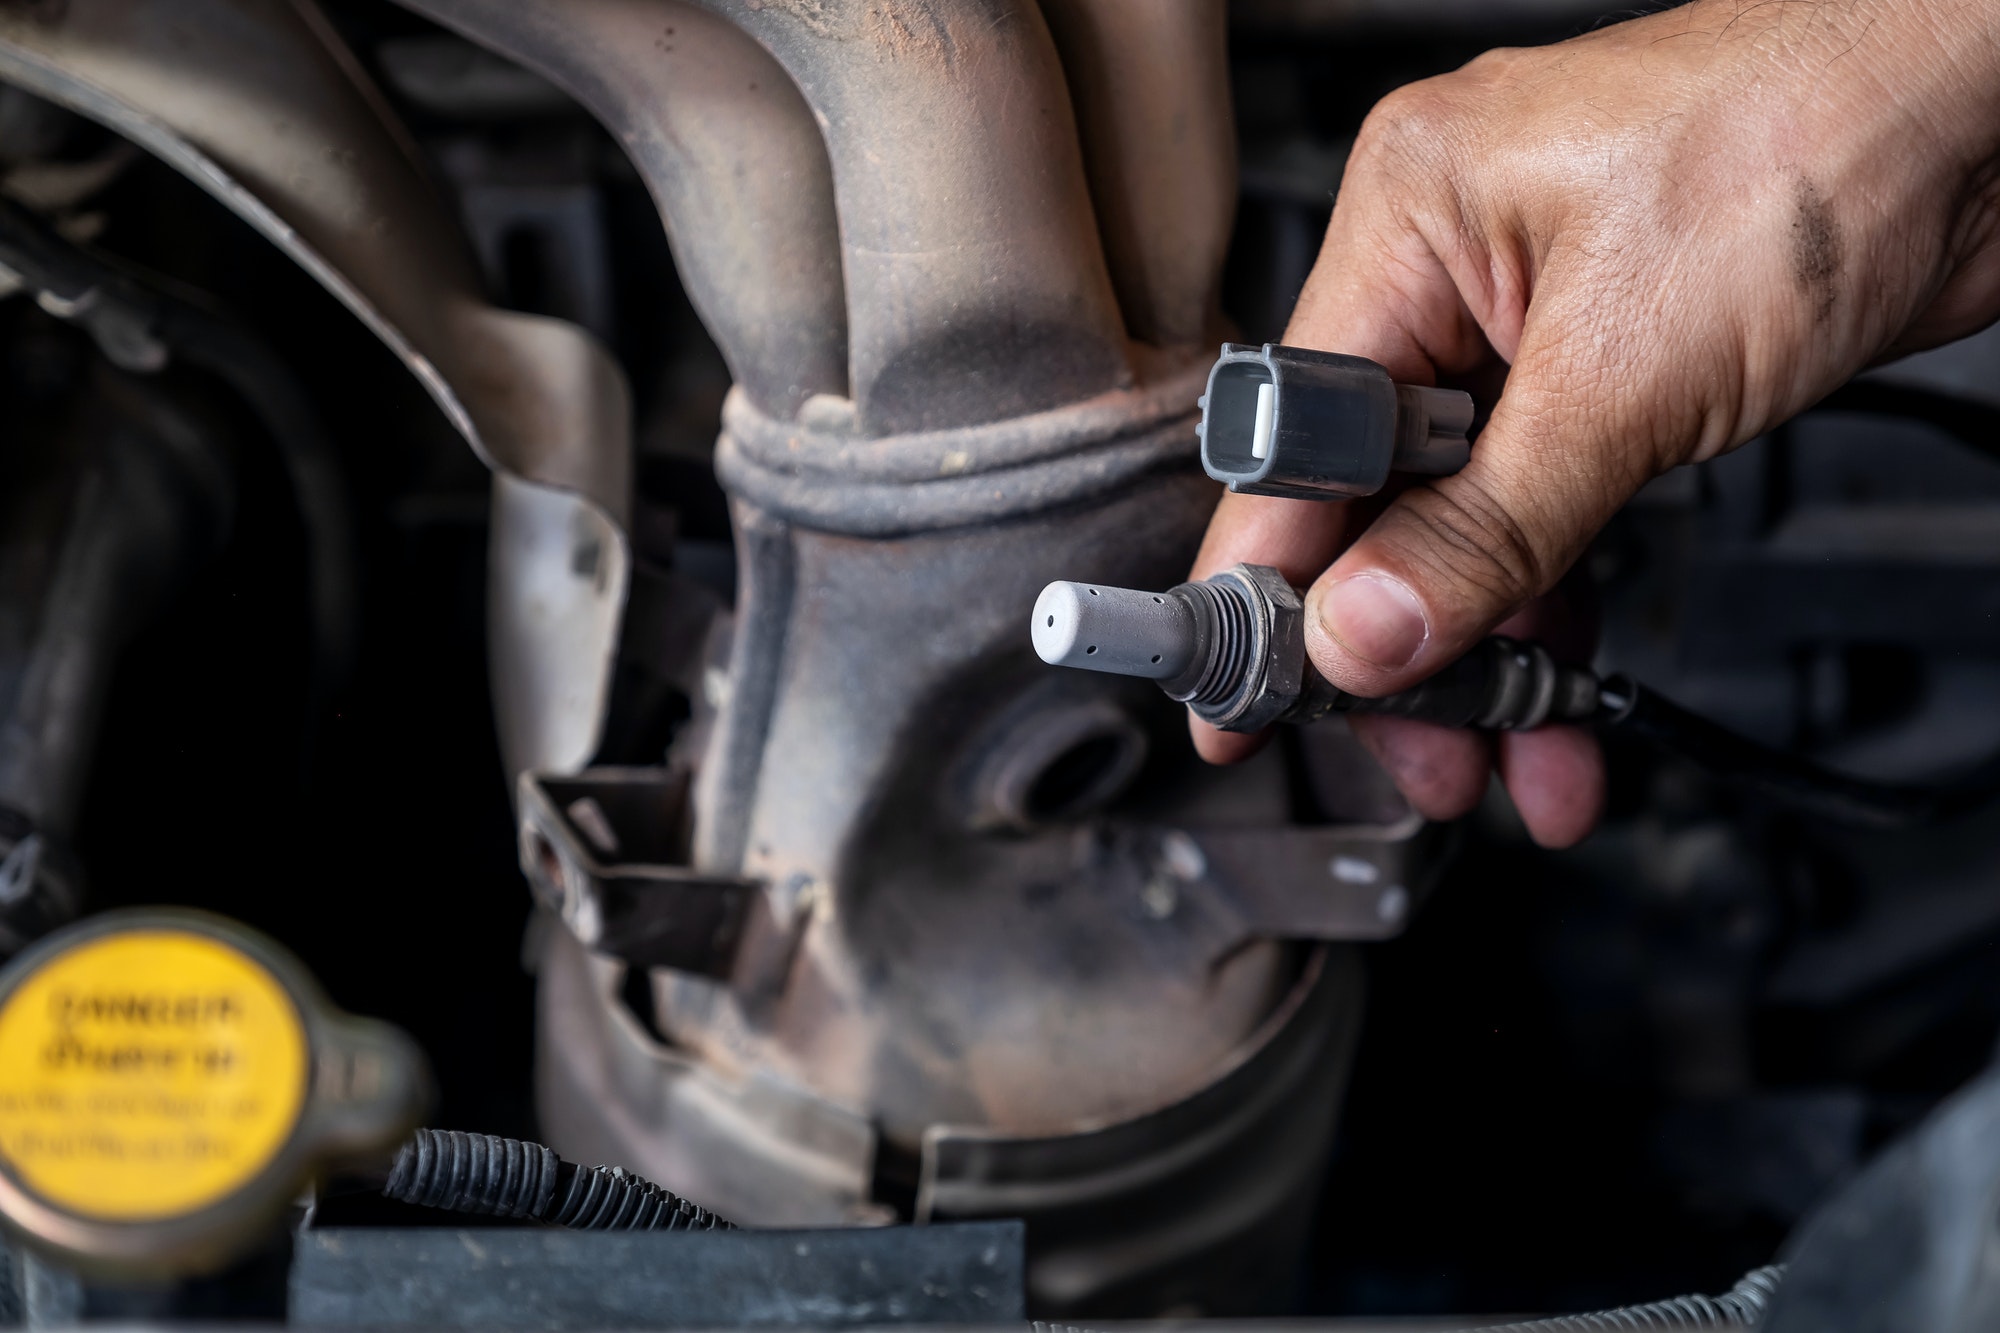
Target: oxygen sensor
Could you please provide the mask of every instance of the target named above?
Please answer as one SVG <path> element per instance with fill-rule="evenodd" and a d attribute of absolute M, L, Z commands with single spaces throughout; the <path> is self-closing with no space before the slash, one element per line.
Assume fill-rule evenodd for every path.
<path fill-rule="evenodd" d="M 1336 710 L 1393 713 L 1455 726 L 1526 730 L 1550 720 L 1579 720 L 1597 713 L 1599 684 L 1589 672 L 1557 665 L 1539 645 L 1492 638 L 1416 688 L 1372 700 L 1337 690 L 1312 670 L 1304 651 L 1302 598 L 1274 568 L 1240 565 L 1213 578 L 1156 593 L 1069 582 L 1052 583 L 1042 592 L 1034 611 L 1033 640 L 1040 657 L 1052 664 L 1150 678 L 1205 721 L 1224 730 L 1254 732 L 1280 721 L 1309 722 Z M 1473 403 L 1464 392 L 1395 384 L 1384 368 L 1366 359 L 1295 348 L 1224 344 L 1200 402 L 1204 470 L 1239 493 L 1325 500 L 1368 495 L 1382 488 L 1392 470 L 1440 474 L 1457 471 L 1469 458 Z"/>
<path fill-rule="evenodd" d="M 1873 782 L 1836 773 L 1800 756 L 1764 746 L 1686 710 L 1622 675 L 1601 679 L 1587 668 L 1556 663 L 1543 646 L 1493 636 L 1413 688 L 1375 699 L 1348 694 L 1318 675 L 1305 653 L 1302 598 L 1276 569 L 1246 564 L 1157 593 L 1069 581 L 1050 583 L 1037 599 L 1032 622 L 1033 647 L 1050 664 L 1151 679 L 1200 718 L 1223 731 L 1256 732 L 1280 722 L 1307 723 L 1335 712 L 1391 714 L 1453 727 L 1524 731 L 1552 722 L 1588 722 L 1637 734 L 1679 753 L 1718 777 L 1738 781 L 1797 808 L 1845 822 L 1896 827 L 1957 816 L 2000 796 L 2000 755 L 1949 783 L 1930 785 Z M 1366 360 L 1269 345 L 1256 349 L 1226 343 L 1208 381 L 1199 431 L 1204 469 L 1235 492 L 1317 499 L 1349 498 L 1378 491 L 1391 470 L 1448 474 L 1468 461 L 1472 401 L 1456 391 L 1395 385 L 1382 367 Z"/>
<path fill-rule="evenodd" d="M 1304 650 L 1302 599 L 1275 568 L 1241 564 L 1204 582 L 1186 583 L 1159 593 L 1072 582 L 1053 582 L 1040 595 L 1034 612 L 1033 639 L 1038 654 L 1049 664 L 1155 679 L 1170 697 L 1188 704 L 1199 718 L 1222 730 L 1254 732 L 1280 721 L 1309 722 L 1336 711 L 1389 713 L 1456 727 L 1527 730 L 1549 721 L 1589 720 L 1599 712 L 1601 684 L 1589 670 L 1556 664 L 1543 647 L 1495 636 L 1409 691 L 1369 699 L 1336 689 L 1313 669 Z"/>

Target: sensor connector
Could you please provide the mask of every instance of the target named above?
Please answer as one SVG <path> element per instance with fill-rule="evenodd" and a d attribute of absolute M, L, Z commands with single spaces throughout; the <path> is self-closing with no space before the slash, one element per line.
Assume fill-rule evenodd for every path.
<path fill-rule="evenodd" d="M 1237 493 L 1321 500 L 1366 496 L 1382 489 L 1392 471 L 1439 475 L 1459 471 L 1471 457 L 1467 433 L 1473 421 L 1473 400 L 1462 391 L 1396 384 L 1382 366 L 1363 358 L 1283 346 L 1224 344 L 1200 403 L 1203 418 L 1197 428 L 1205 472 Z"/>

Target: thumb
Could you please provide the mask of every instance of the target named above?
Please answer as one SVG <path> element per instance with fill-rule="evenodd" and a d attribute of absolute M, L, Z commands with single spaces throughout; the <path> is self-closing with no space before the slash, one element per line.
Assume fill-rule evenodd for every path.
<path fill-rule="evenodd" d="M 1408 687 L 1455 659 L 1509 615 L 1554 586 L 1603 524 L 1651 474 L 1641 450 L 1627 447 L 1616 404 L 1560 391 L 1523 361 L 1516 368 L 1464 471 L 1401 494 L 1316 582 L 1308 594 L 1307 645 L 1316 665 L 1337 687 L 1374 697 Z"/>

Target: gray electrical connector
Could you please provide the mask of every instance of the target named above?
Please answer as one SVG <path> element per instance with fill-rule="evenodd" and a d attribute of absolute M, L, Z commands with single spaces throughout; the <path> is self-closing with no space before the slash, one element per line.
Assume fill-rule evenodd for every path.
<path fill-rule="evenodd" d="M 1255 347 L 1226 343 L 1209 377 L 1198 428 L 1205 471 L 1237 493 L 1323 500 L 1365 496 L 1381 489 L 1392 471 L 1442 476 L 1461 469 L 1471 456 L 1467 433 L 1474 417 L 1472 398 L 1461 391 L 1395 384 L 1384 369 L 1368 359 L 1271 344 Z"/>

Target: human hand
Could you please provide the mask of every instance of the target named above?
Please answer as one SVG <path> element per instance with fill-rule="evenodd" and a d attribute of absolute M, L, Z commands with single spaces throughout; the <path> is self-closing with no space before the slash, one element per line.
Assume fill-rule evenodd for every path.
<path fill-rule="evenodd" d="M 1277 566 L 1308 592 L 1307 644 L 1316 667 L 1339 688 L 1372 697 L 1414 685 L 1493 630 L 1548 638 L 1569 625 L 1551 593 L 1600 527 L 1644 482 L 1677 465 L 1712 458 L 1799 412 L 1869 364 L 1976 332 L 2000 312 L 2000 7 L 1929 0 L 1823 0 L 1819 3 L 1702 0 L 1546 48 L 1491 51 L 1457 72 L 1399 89 L 1370 113 L 1351 156 L 1323 248 L 1283 340 L 1288 344 L 1367 356 L 1407 383 L 1505 374 L 1505 385 L 1466 468 L 1370 507 L 1226 495 L 1212 522 L 1193 577 L 1243 561 Z M 1352 725 L 1420 812 L 1452 819 L 1475 806 L 1496 766 L 1532 836 L 1547 846 L 1569 845 L 1588 833 L 1603 805 L 1604 764 L 1591 736 L 1566 726 L 1488 738 L 1393 718 L 1353 716 Z M 1256 742 L 1192 722 L 1199 751 L 1218 763 L 1244 757 Z"/>

